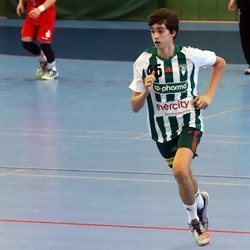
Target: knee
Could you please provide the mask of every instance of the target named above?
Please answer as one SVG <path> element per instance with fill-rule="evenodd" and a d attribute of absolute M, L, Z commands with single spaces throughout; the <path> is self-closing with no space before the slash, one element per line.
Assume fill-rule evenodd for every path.
<path fill-rule="evenodd" d="M 178 182 L 184 182 L 188 179 L 190 174 L 189 173 L 189 167 L 184 164 L 181 162 L 174 162 L 173 167 L 173 174 L 175 178 L 177 181 Z"/>
<path fill-rule="evenodd" d="M 36 56 L 38 56 L 40 53 L 40 48 L 32 41 L 22 41 L 22 45 L 24 49 Z"/>
<path fill-rule="evenodd" d="M 32 41 L 22 41 L 22 44 L 23 48 L 27 50 L 31 47 Z"/>
<path fill-rule="evenodd" d="M 21 40 L 23 42 L 33 42 L 33 39 L 30 37 L 22 37 Z"/>

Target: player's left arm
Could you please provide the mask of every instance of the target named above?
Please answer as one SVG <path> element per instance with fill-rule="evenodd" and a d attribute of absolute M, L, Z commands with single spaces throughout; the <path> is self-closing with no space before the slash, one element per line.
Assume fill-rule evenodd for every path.
<path fill-rule="evenodd" d="M 41 13 L 53 5 L 56 1 L 57 0 L 46 0 L 44 3 L 36 8 L 35 8 L 28 13 L 29 17 L 34 19 L 38 17 Z"/>
<path fill-rule="evenodd" d="M 193 101 L 194 106 L 198 109 L 205 109 L 211 104 L 213 96 L 214 96 L 215 92 L 216 89 L 219 84 L 224 73 L 225 68 L 226 64 L 225 60 L 222 58 L 217 56 L 211 73 L 210 80 L 208 87 L 205 93 L 202 95 L 197 96 Z"/>

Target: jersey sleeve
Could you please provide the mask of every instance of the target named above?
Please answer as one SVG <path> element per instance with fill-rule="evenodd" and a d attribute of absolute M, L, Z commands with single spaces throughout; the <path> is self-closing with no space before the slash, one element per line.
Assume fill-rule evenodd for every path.
<path fill-rule="evenodd" d="M 130 85 L 129 86 L 130 89 L 135 92 L 142 92 L 145 90 L 144 79 L 144 78 L 146 74 L 145 71 L 147 67 L 149 64 L 149 60 L 150 54 L 146 52 L 143 52 L 137 59 L 134 64 L 133 67 L 133 79 Z M 145 75 L 144 74 L 145 72 Z"/>
<path fill-rule="evenodd" d="M 216 55 L 213 51 L 197 49 L 198 48 L 186 47 L 188 48 L 183 48 L 183 52 L 194 62 L 196 66 L 200 67 L 205 66 L 211 66 L 215 64 L 216 60 Z"/>
<path fill-rule="evenodd" d="M 133 68 L 133 79 L 130 85 L 129 86 L 130 89 L 135 92 L 143 92 L 145 89 L 144 83 L 143 81 L 142 74 L 139 69 L 138 64 L 138 62 L 135 62 Z"/>

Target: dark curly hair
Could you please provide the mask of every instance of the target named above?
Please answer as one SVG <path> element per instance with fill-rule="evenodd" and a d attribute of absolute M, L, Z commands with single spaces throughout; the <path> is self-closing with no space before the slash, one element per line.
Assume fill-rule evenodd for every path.
<path fill-rule="evenodd" d="M 161 8 L 152 12 L 148 17 L 148 24 L 150 27 L 155 24 L 165 24 L 167 29 L 169 30 L 171 34 L 175 31 L 176 33 L 175 38 L 179 30 L 179 21 L 178 16 L 176 12 L 168 9 L 166 8 Z"/>

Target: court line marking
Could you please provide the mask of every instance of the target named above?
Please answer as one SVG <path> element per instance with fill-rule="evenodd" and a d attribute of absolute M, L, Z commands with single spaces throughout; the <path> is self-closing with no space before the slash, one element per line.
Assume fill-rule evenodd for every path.
<path fill-rule="evenodd" d="M 24 166 L 1 166 L 0 164 L 0 169 L 10 169 L 21 170 L 26 171 L 24 170 L 33 171 L 46 171 L 53 172 L 51 171 L 60 172 L 66 172 L 79 173 L 77 172 L 86 173 L 109 174 L 119 174 L 124 175 L 122 174 L 133 175 L 140 175 L 151 176 L 149 175 L 156 176 L 173 176 L 173 173 L 160 172 L 130 171 L 118 171 L 106 169 L 102 170 L 84 169 L 70 169 L 52 168 L 48 168 Z M 201 178 L 206 178 L 227 179 L 248 180 L 250 180 L 250 176 L 240 176 L 220 175 L 212 175 L 198 174 L 194 174 L 194 176 Z"/>
<path fill-rule="evenodd" d="M 137 136 L 132 139 L 136 140 L 147 139 L 150 139 L 150 137 L 149 133 L 144 133 L 144 134 Z"/>
<path fill-rule="evenodd" d="M 23 169 L 19 169 L 5 173 L 1 173 L 0 176 L 1 177 L 9 176 L 17 174 L 26 171 Z"/>
<path fill-rule="evenodd" d="M 93 139 L 97 139 L 116 140 L 144 140 L 151 141 L 151 139 L 149 138 L 145 138 L 144 139 L 145 135 L 133 137 L 126 137 L 112 136 L 108 135 L 104 136 L 96 135 L 97 136 L 89 135 L 70 135 L 50 134 L 37 134 L 19 133 L 0 133 L 0 136 L 14 136 L 31 137 L 35 137 L 60 138 L 65 138 L 80 139 L 84 138 Z M 205 143 L 215 143 L 234 144 L 240 144 L 249 145 L 250 143 L 250 141 L 231 141 L 215 140 L 211 140 L 204 138 L 203 141 Z M 245 137 L 241 137 L 239 138 L 243 138 Z"/>
<path fill-rule="evenodd" d="M 132 135 L 136 134 L 138 137 L 142 137 L 149 136 L 149 133 L 147 132 L 135 132 L 121 131 L 117 131 L 97 130 L 82 130 L 74 129 L 76 130 L 62 129 L 47 129 L 27 128 L 14 128 L 0 127 L 1 132 L 2 131 L 4 130 L 11 131 L 26 131 L 30 132 L 33 131 L 38 132 L 36 131 L 43 132 L 50 132 L 54 133 L 55 132 L 59 132 L 64 133 L 62 132 L 69 133 L 80 133 L 101 134 L 117 134 Z M 250 136 L 236 135 L 231 135 L 213 134 L 206 134 L 207 137 L 211 137 L 230 138 L 250 138 Z M 19 134 L 17 133 L 12 133 L 15 134 Z"/>
<path fill-rule="evenodd" d="M 54 178 L 69 179 L 88 180 L 96 180 L 115 181 L 127 181 L 142 182 L 161 183 L 176 183 L 176 181 L 172 180 L 167 180 L 147 179 L 128 178 L 112 177 L 108 177 L 88 176 L 82 176 L 66 175 L 62 175 L 42 174 L 29 174 L 21 173 L 18 173 L 10 175 L 12 176 L 16 176 L 20 177 L 21 176 L 25 177 Z M 201 181 L 198 183 L 205 185 L 209 185 L 226 186 L 245 187 L 250 187 L 250 184 L 246 183 L 229 183 L 223 182 L 225 183 L 219 182 L 207 182 Z"/>
<path fill-rule="evenodd" d="M 226 144 L 242 144 L 249 145 L 250 143 L 250 142 L 240 141 L 228 141 L 214 140 L 208 140 L 204 138 L 203 141 L 205 143 L 216 143 L 223 144 L 221 143 Z"/>
<path fill-rule="evenodd" d="M 58 221 L 38 220 L 32 220 L 12 219 L 1 219 L 0 217 L 0 222 L 5 223 L 14 223 L 31 224 L 35 224 L 56 225 L 70 226 L 87 227 L 111 228 L 130 229 L 135 229 L 150 230 L 154 230 L 175 231 L 189 231 L 189 229 L 185 228 L 170 227 L 152 226 L 132 225 L 112 224 L 92 223 L 77 222 L 63 221 Z M 250 231 L 230 230 L 225 230 L 211 229 L 208 231 L 214 233 L 235 234 L 246 235 L 250 235 Z"/>
<path fill-rule="evenodd" d="M 250 139 L 250 136 L 238 135 L 228 135 L 214 134 L 205 134 L 206 137 L 210 137 L 223 138 L 230 138 L 239 139 L 237 138 L 241 139 L 243 138 L 246 139 L 244 138 Z"/>
<path fill-rule="evenodd" d="M 44 128 L 17 128 L 11 127 L 13 128 L 7 127 L 0 127 L 0 130 L 8 130 L 25 131 L 38 131 L 55 132 L 64 132 L 81 133 L 110 133 L 127 134 L 139 134 L 143 132 L 136 132 L 120 131 L 116 131 L 98 130 L 90 130 L 72 129 L 64 129 Z"/>
<path fill-rule="evenodd" d="M 245 109 L 250 109 L 250 104 L 245 105 L 234 108 L 230 109 L 215 113 L 210 115 L 204 116 L 204 120 L 206 120 L 220 116 L 235 112 Z"/>
<path fill-rule="evenodd" d="M 26 128 L 12 128 L 0 127 L 1 132 L 2 131 L 4 130 L 9 131 L 16 131 L 16 133 L 1 133 L 0 135 L 27 135 L 33 136 L 37 135 L 46 136 L 64 136 L 63 134 L 55 134 L 56 132 L 61 133 L 71 133 L 75 134 L 79 133 L 84 135 L 79 135 L 80 136 L 84 136 L 87 134 L 100 134 L 108 136 L 111 135 L 128 135 L 132 137 L 127 137 L 128 139 L 138 139 L 143 138 L 148 136 L 150 140 L 150 136 L 148 132 L 138 132 L 118 131 L 97 130 L 73 130 L 65 129 L 67 130 L 61 129 L 46 129 Z M 242 139 L 242 138 L 246 139 L 250 139 L 250 136 L 242 135 L 233 135 L 213 134 L 205 134 L 206 137 L 226 138 L 230 138 L 237 139 L 237 138 Z M 43 133 L 38 134 L 26 133 L 18 133 L 23 131 L 30 132 L 34 131 L 35 132 L 45 132 Z M 65 136 L 78 136 L 78 135 L 66 134 Z M 53 134 L 46 134 L 46 132 L 50 132 Z M 137 135 L 133 138 L 132 135 Z M 117 137 L 118 139 L 121 137 Z M 126 138 L 126 137 L 122 137 L 122 138 Z M 95 135 L 94 138 L 96 137 Z"/>
<path fill-rule="evenodd" d="M 98 130 L 94 131 L 90 130 L 73 130 L 51 129 L 46 129 L 26 128 L 22 129 L 18 128 L 12 128 L 0 127 L 2 132 L 3 130 L 8 131 L 15 131 L 17 132 L 0 133 L 0 136 L 12 136 L 35 137 L 46 137 L 71 138 L 80 139 L 84 138 L 91 139 L 95 139 L 118 140 L 145 140 L 150 141 L 151 139 L 149 133 L 143 132 L 136 132 L 114 131 L 110 131 Z M 250 141 L 246 141 L 250 139 L 250 136 L 234 135 L 223 135 L 205 134 L 203 141 L 205 143 L 215 143 L 234 144 L 238 144 L 249 145 Z M 218 140 L 208 139 L 212 137 L 223 139 L 245 139 L 245 141 L 224 140 Z M 42 133 L 29 133 L 33 131 L 36 132 L 44 132 Z M 230 111 L 224 111 L 221 113 L 226 113 Z M 213 116 L 219 115 L 219 113 L 212 115 Z"/>

